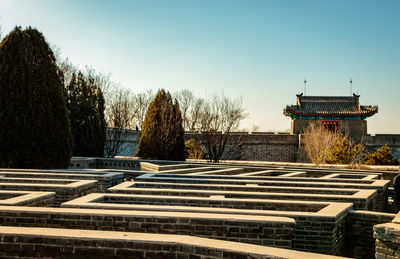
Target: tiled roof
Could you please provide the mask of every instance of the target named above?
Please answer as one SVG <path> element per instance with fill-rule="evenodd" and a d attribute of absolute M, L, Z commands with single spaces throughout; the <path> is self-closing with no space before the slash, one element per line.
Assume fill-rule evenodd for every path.
<path fill-rule="evenodd" d="M 292 117 L 293 115 L 308 116 L 324 116 L 359 117 L 366 117 L 370 116 L 374 114 L 378 111 L 378 106 L 359 105 L 359 96 L 355 95 L 347 97 L 340 97 L 318 96 L 307 96 L 297 95 L 297 104 L 288 106 L 284 110 L 284 115 Z"/>

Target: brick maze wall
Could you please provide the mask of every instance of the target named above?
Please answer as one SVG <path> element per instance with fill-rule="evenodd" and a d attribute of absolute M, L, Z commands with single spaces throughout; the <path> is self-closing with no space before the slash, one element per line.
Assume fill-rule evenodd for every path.
<path fill-rule="evenodd" d="M 117 211 L 105 211 L 90 209 L 69 209 L 47 208 L 33 208 L 35 209 L 12 207 L 0 207 L 0 224 L 4 226 L 47 227 L 99 230 L 139 232 L 148 233 L 182 234 L 199 236 L 241 242 L 280 247 L 291 248 L 292 241 L 295 223 L 292 219 L 286 218 L 280 218 L 280 220 L 274 220 L 267 217 L 241 216 L 225 214 L 221 215 L 186 213 L 180 213 L 131 211 L 127 212 Z"/>
<path fill-rule="evenodd" d="M 400 211 L 391 222 L 382 224 L 375 225 L 373 228 L 374 230 L 375 246 L 376 244 L 375 255 L 376 259 L 389 259 L 400 258 Z"/>
<path fill-rule="evenodd" d="M 106 230 L 115 233 L 121 231 L 127 234 L 134 232 L 141 233 L 188 235 L 237 242 L 241 244 L 253 244 L 280 247 L 338 255 L 348 255 L 367 259 L 373 252 L 372 225 L 389 221 L 393 215 L 363 211 L 351 211 L 352 207 L 367 210 L 384 210 L 387 199 L 388 181 L 377 180 L 382 174 L 377 172 L 370 174 L 365 171 L 350 171 L 291 168 L 253 167 L 224 167 L 212 165 L 180 165 L 163 162 L 152 169 L 159 171 L 152 179 L 138 176 L 145 172 L 138 171 L 140 161 L 121 159 L 82 159 L 72 163 L 79 169 L 86 166 L 110 168 L 97 171 L 65 171 L 65 179 L 61 178 L 62 170 L 47 171 L 45 176 L 32 170 L 30 179 L 22 173 L 11 174 L 0 169 L 0 189 L 52 191 L 56 193 L 56 202 L 48 207 L 0 206 L 0 257 L 7 255 L 21 256 L 25 252 L 40 256 L 47 256 L 45 250 L 49 253 L 80 256 L 85 254 L 118 256 L 127 255 L 128 250 L 120 250 L 121 246 L 134 246 L 128 242 L 89 241 L 80 236 L 71 238 L 71 245 L 66 241 L 64 248 L 43 237 L 26 240 L 19 233 L 1 232 L 2 227 L 11 226 L 24 227 L 28 230 L 37 227 L 51 227 L 54 231 L 63 229 L 94 230 Z M 136 256 L 165 256 L 164 250 L 176 251 L 175 256 L 194 256 L 207 257 L 197 245 L 180 246 L 176 244 L 166 246 L 162 242 L 156 245 L 147 241 L 140 244 L 141 249 L 136 249 Z M 57 207 L 60 203 L 78 198 L 94 191 L 103 192 L 113 191 L 132 192 L 136 194 L 136 198 L 110 198 L 113 194 L 107 194 L 106 198 L 92 200 L 78 208 Z M 380 254 L 395 255 L 392 248 L 396 246 L 396 230 L 391 232 L 387 228 L 376 228 L 375 235 Z M 132 186 L 117 191 L 116 185 L 109 190 L 105 189 L 118 183 L 124 179 L 136 178 Z M 212 256 L 241 257 L 241 252 L 231 254 L 217 249 Z M 48 205 L 49 200 L 44 199 L 29 203 L 35 206 Z M 111 172 L 117 172 L 118 177 L 104 176 Z M 334 199 L 352 203 L 334 203 Z M 308 258 L 297 255 L 292 254 L 291 258 Z M 251 248 L 244 255 L 253 256 Z M 321 199 L 320 203 L 306 199 Z M 79 184 L 80 175 L 85 179 Z M 118 211 L 113 206 L 120 206 Z M 365 190 L 363 195 L 359 190 Z M 132 184 L 127 182 L 120 185 Z"/>
<path fill-rule="evenodd" d="M 286 258 L 307 259 L 311 258 L 328 259 L 339 259 L 339 257 L 313 254 L 290 250 L 259 246 L 241 243 L 234 243 L 226 241 L 205 239 L 191 236 L 150 234 L 135 233 L 77 230 L 60 229 L 36 228 L 0 227 L 0 256 L 5 257 L 42 258 L 63 256 L 63 258 L 172 258 L 182 258 L 184 259 L 195 258 Z"/>
<path fill-rule="evenodd" d="M 6 191 L 2 190 L 4 191 L 0 191 L 0 205 L 19 206 L 49 206 L 53 204 L 55 196 L 55 192 L 42 192 L 20 191 Z"/>
<path fill-rule="evenodd" d="M 182 206 L 199 207 L 228 208 L 252 210 L 266 210 L 289 211 L 311 212 L 315 212 L 325 207 L 325 205 L 316 203 L 300 204 L 302 203 L 279 203 L 274 200 L 271 201 L 258 199 L 259 200 L 242 198 L 243 199 L 228 199 L 215 197 L 205 198 L 166 196 L 133 195 L 129 197 L 111 196 L 105 196 L 100 203 L 123 204 L 133 204 L 156 205 Z"/>
<path fill-rule="evenodd" d="M 396 214 L 374 212 L 366 211 L 353 210 L 348 213 L 346 220 L 346 233 L 347 231 L 345 242 L 346 256 L 352 257 L 363 258 L 374 258 L 375 248 L 375 240 L 373 236 L 373 226 L 375 225 L 392 221 Z"/>
<path fill-rule="evenodd" d="M 205 185 L 210 184 L 219 185 L 235 185 L 245 187 L 246 184 L 249 184 L 248 188 L 252 188 L 263 187 L 270 186 L 300 188 L 304 187 L 319 188 L 328 188 L 343 189 L 344 191 L 347 189 L 374 189 L 377 191 L 376 198 L 371 197 L 368 201 L 364 201 L 365 205 L 357 204 L 357 208 L 361 208 L 366 207 L 378 211 L 384 211 L 388 200 L 387 188 L 389 184 L 389 180 L 367 180 L 343 179 L 300 177 L 250 177 L 228 176 L 213 176 L 195 175 L 197 176 L 183 175 L 148 174 L 138 177 L 136 181 L 143 185 L 143 182 L 162 182 L 182 184 L 200 184 Z"/>
<path fill-rule="evenodd" d="M 58 205 L 63 202 L 82 196 L 95 191 L 97 187 L 97 180 L 69 180 L 53 179 L 27 178 L 8 178 L 0 177 L 0 190 L 35 191 L 50 192 L 54 192 L 56 193 L 54 201 L 54 205 Z"/>
<path fill-rule="evenodd" d="M 170 197 L 155 196 L 154 199 L 143 199 L 140 203 L 146 206 L 147 210 L 156 210 L 183 211 L 195 213 L 206 213 L 211 212 L 221 214 L 228 213 L 232 215 L 248 215 L 281 216 L 292 218 L 296 221 L 295 231 L 294 233 L 292 247 L 299 250 L 331 254 L 342 254 L 344 250 L 342 241 L 344 222 L 343 220 L 346 214 L 347 210 L 351 209 L 351 204 L 347 203 L 323 203 L 299 201 L 284 202 L 282 201 L 263 201 L 267 204 L 271 204 L 267 207 L 258 208 L 249 200 L 243 199 L 243 204 L 249 204 L 250 209 L 227 208 L 218 205 L 222 201 L 216 200 L 207 201 L 213 205 L 205 207 L 206 203 L 194 206 L 186 205 L 184 200 L 171 205 L 182 205 L 180 206 L 166 206 Z M 129 210 L 138 209 L 141 205 L 134 204 L 138 197 L 132 194 L 130 204 L 123 204 L 129 201 L 128 196 L 108 195 L 108 199 L 99 198 L 99 194 L 92 194 L 92 195 L 62 204 L 62 206 L 85 208 L 112 209 L 116 208 Z M 164 205 L 155 205 L 155 200 Z M 118 203 L 119 197 L 122 200 Z"/>
<path fill-rule="evenodd" d="M 179 186 L 179 184 L 171 185 L 165 185 L 154 183 L 143 183 L 135 181 L 132 185 L 124 189 L 117 186 L 109 190 L 112 192 L 133 194 L 156 195 L 163 195 L 165 196 L 172 195 L 176 196 L 207 197 L 214 195 L 224 196 L 226 198 L 259 199 L 288 200 L 319 201 L 352 202 L 355 209 L 366 209 L 374 210 L 376 207 L 376 191 L 372 190 L 360 190 L 354 191 L 347 195 L 345 192 L 339 192 L 332 191 L 328 193 L 321 194 L 321 189 L 313 188 L 315 189 L 301 190 L 304 192 L 298 192 L 297 188 L 285 189 L 251 188 L 250 186 L 246 187 L 232 186 L 229 187 L 220 185 L 208 186 L 201 185 L 191 186 L 183 184 Z M 252 202 L 253 206 L 250 204 L 244 204 L 245 208 L 255 207 L 257 203 L 254 199 Z M 199 190 L 201 186 L 207 190 Z M 164 187 L 172 188 L 174 187 L 177 189 L 168 189 Z M 361 196 L 356 193 L 361 191 Z M 354 195 L 359 197 L 351 197 Z M 231 191 L 235 189 L 238 191 Z"/>

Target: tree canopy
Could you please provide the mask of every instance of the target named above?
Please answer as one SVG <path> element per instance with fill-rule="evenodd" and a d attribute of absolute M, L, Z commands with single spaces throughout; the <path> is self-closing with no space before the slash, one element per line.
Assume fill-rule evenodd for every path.
<path fill-rule="evenodd" d="M 400 161 L 394 158 L 393 158 L 390 147 L 386 145 L 384 145 L 374 153 L 367 153 L 364 158 L 365 162 L 365 164 L 370 165 L 398 165 Z"/>
<path fill-rule="evenodd" d="M 86 77 L 80 70 L 77 74 L 73 72 L 69 84 L 65 87 L 67 102 L 67 108 L 69 108 L 71 128 L 74 142 L 73 151 L 73 155 L 78 156 L 97 156 L 102 157 L 104 154 L 104 148 L 106 124 L 104 116 L 104 100 L 102 92 L 95 82 L 93 78 L 89 76 Z"/>
<path fill-rule="evenodd" d="M 21 27 L 17 27 L 3 39 L 0 46 L 0 167 L 35 168 L 67 168 L 71 157 L 72 141 L 70 127 L 66 105 L 64 97 L 61 73 L 56 64 L 56 60 L 43 35 L 38 30 L 29 27 L 23 31 Z"/>
<path fill-rule="evenodd" d="M 177 101 L 173 102 L 170 94 L 163 90 L 159 90 L 155 98 L 150 105 L 146 113 L 145 119 L 142 128 L 142 134 L 139 143 L 138 151 L 137 155 L 142 158 L 148 159 L 171 160 L 185 160 L 185 156 L 184 133 L 182 125 L 182 118 L 178 102 Z"/>

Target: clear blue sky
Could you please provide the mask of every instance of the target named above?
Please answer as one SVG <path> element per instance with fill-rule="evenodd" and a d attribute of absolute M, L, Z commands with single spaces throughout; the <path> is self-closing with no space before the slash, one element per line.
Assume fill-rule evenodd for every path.
<path fill-rule="evenodd" d="M 295 94 L 305 91 L 302 84 L 305 76 L 308 81 L 307 95 L 349 95 L 349 79 L 353 78 L 353 91 L 361 95 L 360 103 L 379 105 L 379 113 L 368 119 L 369 133 L 400 133 L 400 1 L 336 0 L 276 0 L 272 1 L 240 0 L 158 0 L 129 1 L 53 0 L 0 0 L 0 12 L 3 34 L 7 34 L 15 25 L 32 26 L 42 31 L 49 43 L 59 46 L 66 57 L 79 66 L 89 65 L 104 73 L 112 72 L 112 79 L 138 92 L 143 90 L 164 88 L 172 92 L 186 88 L 193 90 L 198 95 L 223 90 L 226 95 L 233 97 L 241 96 L 249 116 L 241 125 L 248 128 L 255 124 L 262 130 L 287 130 L 290 126 L 290 120 L 281 113 L 286 104 L 295 104 Z"/>

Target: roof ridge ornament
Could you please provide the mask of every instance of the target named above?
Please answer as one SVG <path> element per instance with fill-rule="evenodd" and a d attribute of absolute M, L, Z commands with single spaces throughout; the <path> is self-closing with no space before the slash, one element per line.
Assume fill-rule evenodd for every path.
<path fill-rule="evenodd" d="M 349 83 L 350 81 L 350 97 L 352 94 L 352 85 L 353 81 L 351 77 Z"/>
<path fill-rule="evenodd" d="M 305 76 L 304 83 L 304 96 L 306 96 L 306 90 L 307 80 Z"/>

